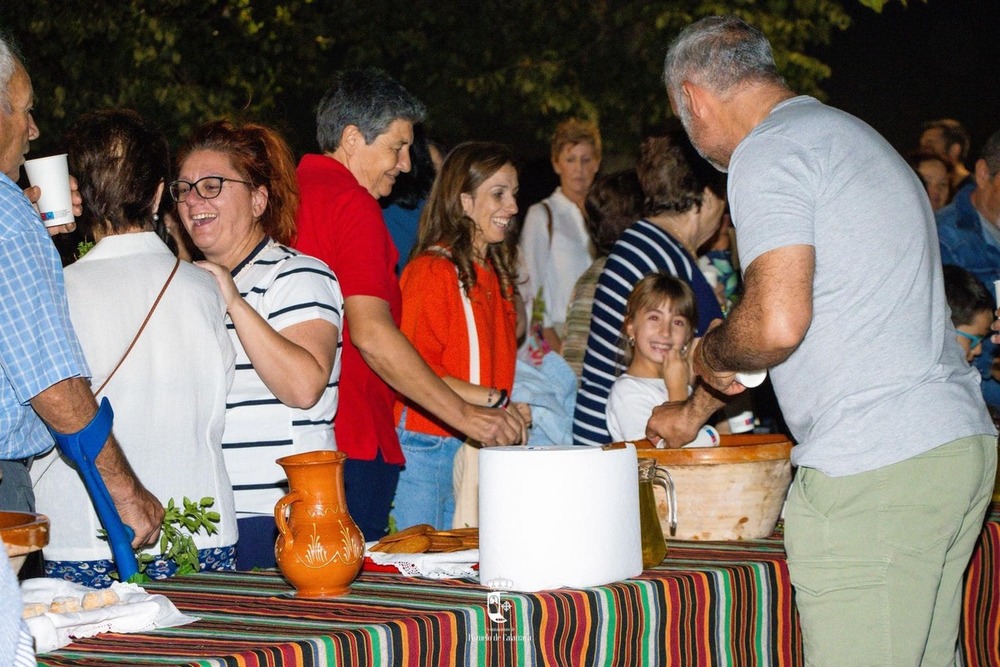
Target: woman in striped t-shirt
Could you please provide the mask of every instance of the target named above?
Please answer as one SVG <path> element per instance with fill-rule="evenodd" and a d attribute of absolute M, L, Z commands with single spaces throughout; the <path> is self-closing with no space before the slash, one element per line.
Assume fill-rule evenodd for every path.
<path fill-rule="evenodd" d="M 217 278 L 227 305 L 227 325 L 237 354 L 235 379 L 227 399 L 226 423 L 222 446 L 234 491 L 238 520 L 237 569 L 275 566 L 273 507 L 287 489 L 286 477 L 275 459 L 298 452 L 336 448 L 332 426 L 336 411 L 340 364 L 342 295 L 335 276 L 323 262 L 286 247 L 295 231 L 294 220 L 298 199 L 293 158 L 287 145 L 276 131 L 260 125 L 235 126 L 224 120 L 201 127 L 179 153 L 179 178 L 169 186 L 185 228 L 208 261 L 197 263 Z"/>

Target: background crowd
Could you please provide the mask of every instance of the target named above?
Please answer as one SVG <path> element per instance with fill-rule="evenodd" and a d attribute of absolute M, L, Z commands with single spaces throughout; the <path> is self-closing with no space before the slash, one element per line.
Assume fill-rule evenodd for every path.
<path fill-rule="evenodd" d="M 553 129 L 549 156 L 559 187 L 519 217 L 519 160 L 506 145 L 473 140 L 442 148 L 425 136 L 425 105 L 383 70 L 340 71 L 316 109 L 318 151 L 296 160 L 280 132 L 263 124 L 214 121 L 192 131 L 171 161 L 163 132 L 132 110 L 94 110 L 72 124 L 62 140 L 75 178 L 79 228 L 95 245 L 64 269 L 31 204 L 39 192 L 15 185 L 30 141 L 37 138 L 30 76 L 10 44 L 0 40 L 1 244 L 8 304 L 4 313 L 0 508 L 43 511 L 52 518 L 52 542 L 44 553 L 44 574 L 105 586 L 114 565 L 78 475 L 47 434 L 87 434 L 105 396 L 115 407 L 114 429 L 98 462 L 116 506 L 154 562 L 150 575 L 171 574 L 155 543 L 163 505 L 171 498 L 212 496 L 220 517 L 218 533 L 198 538 L 198 558 L 205 569 L 274 567 L 274 504 L 286 487 L 276 457 L 323 448 L 347 453 L 344 476 L 349 510 L 369 541 L 412 524 L 475 525 L 478 448 L 511 443 L 601 445 L 621 438 L 681 447 L 709 420 L 724 430 L 733 409 L 767 412 L 775 394 L 783 410 L 759 422 L 794 437 L 800 497 L 805 471 L 852 482 L 948 448 L 985 457 L 967 470 L 976 494 L 997 448 L 986 405 L 1000 407 L 1000 377 L 990 336 L 995 306 L 987 287 L 1000 277 L 1000 131 L 969 166 L 969 138 L 956 120 L 929 121 L 908 164 L 867 125 L 786 88 L 761 34 L 739 21 L 718 18 L 685 29 L 667 60 L 665 83 L 682 126 L 640 140 L 636 167 L 601 175 L 602 140 L 596 123 L 571 117 Z M 852 599 L 810 597 L 825 572 L 816 560 L 857 557 L 858 546 L 814 539 L 817 521 L 793 488 L 786 533 L 808 651 L 837 656 L 836 638 L 855 629 L 837 616 Z M 962 524 L 954 565 L 901 565 L 950 585 L 985 507 L 979 497 L 933 525 Z M 895 591 L 892 610 L 927 608 L 928 651 L 941 651 L 951 630 L 951 601 Z M 710 59 L 731 44 L 750 43 L 757 59 L 733 82 Z M 733 373 L 771 368 L 775 384 L 745 393 Z M 907 435 L 930 407 L 952 410 L 946 425 Z M 866 535 L 875 528 L 845 521 L 839 529 Z M 917 650 L 894 633 L 890 644 L 907 655 Z M 820 155 L 826 145 L 859 152 L 853 156 Z M 857 201 L 871 202 L 877 214 L 856 214 Z M 922 469 L 890 480 L 905 485 Z"/>

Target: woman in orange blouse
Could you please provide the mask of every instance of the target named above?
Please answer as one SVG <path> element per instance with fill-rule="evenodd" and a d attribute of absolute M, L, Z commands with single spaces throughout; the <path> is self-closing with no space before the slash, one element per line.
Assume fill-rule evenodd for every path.
<path fill-rule="evenodd" d="M 463 399 L 482 406 L 506 407 L 514 378 L 516 351 L 514 291 L 516 278 L 516 236 L 513 232 L 517 207 L 518 178 L 512 154 L 502 145 L 484 142 L 466 142 L 454 148 L 445 159 L 420 220 L 417 244 L 401 278 L 403 301 L 401 329 L 433 370 Z M 406 460 L 395 495 L 393 515 L 399 528 L 426 522 L 439 528 L 450 528 L 454 510 L 453 461 L 465 437 L 410 401 L 400 400 L 396 405 L 397 430 Z M 527 423 L 531 423 L 528 405 L 515 403 L 508 407 Z"/>

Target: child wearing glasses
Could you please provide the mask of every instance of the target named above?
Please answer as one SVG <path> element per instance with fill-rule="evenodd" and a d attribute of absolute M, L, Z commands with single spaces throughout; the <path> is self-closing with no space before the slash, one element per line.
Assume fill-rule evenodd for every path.
<path fill-rule="evenodd" d="M 982 341 L 991 335 L 991 326 L 994 319 L 994 299 L 984 284 L 968 271 L 955 265 L 944 265 L 943 270 L 946 298 L 951 311 L 951 317 L 957 341 L 965 352 L 966 360 L 970 363 L 982 353 Z"/>

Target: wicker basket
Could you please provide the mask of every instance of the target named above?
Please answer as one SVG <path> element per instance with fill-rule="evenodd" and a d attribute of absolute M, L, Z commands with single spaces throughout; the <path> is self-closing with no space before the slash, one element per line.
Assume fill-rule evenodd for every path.
<path fill-rule="evenodd" d="M 677 532 L 670 537 L 665 493 L 659 487 L 655 488 L 659 514 L 665 537 L 683 540 L 713 540 L 718 541 L 762 538 L 771 534 L 780 515 L 792 477 L 790 461 L 791 442 L 781 435 L 722 435 L 719 447 L 683 449 L 641 449 L 638 456 L 655 458 L 658 464 L 668 470 L 674 482 L 677 500 Z"/>

